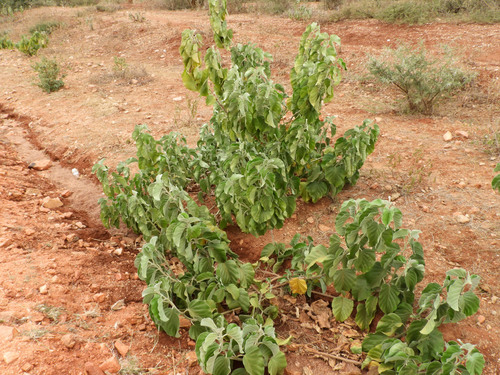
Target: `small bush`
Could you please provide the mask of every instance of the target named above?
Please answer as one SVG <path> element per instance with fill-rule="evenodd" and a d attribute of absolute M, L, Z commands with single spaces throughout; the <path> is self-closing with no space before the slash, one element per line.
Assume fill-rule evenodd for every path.
<path fill-rule="evenodd" d="M 30 29 L 30 33 L 33 34 L 36 32 L 45 33 L 46 35 L 50 35 L 53 31 L 63 26 L 63 23 L 58 21 L 46 21 L 37 24 L 31 28 Z"/>
<path fill-rule="evenodd" d="M 432 114 L 435 105 L 438 101 L 464 87 L 475 78 L 475 74 L 464 71 L 456 66 L 450 52 L 446 52 L 442 59 L 429 59 L 425 49 L 421 43 L 419 47 L 414 47 L 407 45 L 402 45 L 396 49 L 387 49 L 384 56 L 379 60 L 372 56 L 368 64 L 368 69 L 374 78 L 384 83 L 393 85 L 404 93 L 409 111 L 427 114 Z"/>
<path fill-rule="evenodd" d="M 429 19 L 428 14 L 428 9 L 426 4 L 419 3 L 414 1 L 405 1 L 403 2 L 395 3 L 383 9 L 377 13 L 376 18 L 386 22 L 395 23 L 400 23 L 417 24 L 426 22 Z"/>
<path fill-rule="evenodd" d="M 48 59 L 43 57 L 41 61 L 33 65 L 33 69 L 38 73 L 39 82 L 36 84 L 40 87 L 45 91 L 49 93 L 59 90 L 60 88 L 64 86 L 64 82 L 62 80 L 63 76 L 60 74 L 60 67 L 55 59 Z"/>
<path fill-rule="evenodd" d="M 128 15 L 130 19 L 134 22 L 142 23 L 146 21 L 146 19 L 144 15 L 140 12 L 135 12 L 137 13 L 129 13 Z"/>
<path fill-rule="evenodd" d="M 28 55 L 29 56 L 35 56 L 40 48 L 45 48 L 48 44 L 48 38 L 46 34 L 36 31 L 28 38 L 27 36 L 23 35 L 18 43 L 15 44 L 15 46 L 19 51 Z"/>
<path fill-rule="evenodd" d="M 307 20 L 311 18 L 312 12 L 307 6 L 302 5 L 298 5 L 288 12 L 288 16 L 292 19 L 300 21 L 303 20 Z"/>
<path fill-rule="evenodd" d="M 343 1 L 341 0 L 323 0 L 323 2 L 325 9 L 337 9 L 342 5 Z"/>
<path fill-rule="evenodd" d="M 0 49 L 12 49 L 15 47 L 14 43 L 10 40 L 6 34 L 2 34 L 4 35 L 0 35 Z"/>

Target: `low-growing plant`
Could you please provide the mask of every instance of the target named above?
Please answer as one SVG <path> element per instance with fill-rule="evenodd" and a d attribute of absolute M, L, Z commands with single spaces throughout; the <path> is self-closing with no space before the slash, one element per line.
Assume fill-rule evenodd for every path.
<path fill-rule="evenodd" d="M 310 8 L 302 4 L 297 4 L 288 12 L 288 16 L 292 19 L 300 21 L 307 20 L 311 18 L 312 12 Z"/>
<path fill-rule="evenodd" d="M 20 41 L 14 45 L 21 52 L 29 56 L 33 56 L 37 54 L 40 48 L 45 48 L 48 44 L 48 39 L 47 34 L 36 31 L 28 37 L 24 35 L 22 36 Z"/>
<path fill-rule="evenodd" d="M 0 35 L 0 49 L 14 49 L 15 47 L 14 43 L 10 40 L 7 34 L 4 34 Z"/>
<path fill-rule="evenodd" d="M 415 46 L 401 44 L 397 49 L 387 49 L 384 55 L 379 59 L 371 57 L 367 67 L 373 77 L 383 83 L 392 85 L 404 94 L 409 111 L 429 114 L 433 112 L 436 103 L 464 87 L 472 81 L 476 75 L 463 70 L 456 66 L 455 60 L 450 52 L 446 52 L 442 58 L 430 58 L 427 51 L 422 44 Z"/>
<path fill-rule="evenodd" d="M 48 35 L 50 35 L 53 31 L 62 27 L 63 23 L 59 21 L 43 21 L 45 22 L 41 22 L 30 28 L 30 34 L 34 34 L 36 32 L 44 33 Z"/>
<path fill-rule="evenodd" d="M 39 82 L 37 84 L 38 86 L 48 93 L 52 92 L 57 91 L 65 85 L 62 79 L 64 76 L 60 73 L 60 69 L 59 65 L 55 59 L 49 59 L 42 57 L 41 61 L 33 65 L 33 69 L 38 73 Z"/>
<path fill-rule="evenodd" d="M 134 22 L 137 22 L 142 23 L 146 21 L 146 19 L 144 15 L 140 12 L 135 12 L 137 13 L 128 13 L 129 18 Z"/>
<path fill-rule="evenodd" d="M 493 189 L 498 191 L 499 193 L 500 191 L 500 173 L 494 177 L 492 181 L 492 185 Z M 496 172 L 500 172 L 500 163 L 498 163 L 495 168 L 494 171 Z"/>

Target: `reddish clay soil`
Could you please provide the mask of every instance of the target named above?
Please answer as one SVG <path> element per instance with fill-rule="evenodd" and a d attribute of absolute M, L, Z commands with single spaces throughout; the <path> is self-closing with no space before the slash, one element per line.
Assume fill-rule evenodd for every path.
<path fill-rule="evenodd" d="M 93 164 L 105 156 L 110 167 L 135 154 L 131 136 L 135 124 L 146 123 L 156 138 L 171 131 L 182 132 L 194 146 L 200 126 L 210 118 L 210 109 L 183 87 L 181 79 L 182 66 L 178 50 L 182 29 L 193 28 L 201 32 L 210 46 L 209 22 L 205 12 L 172 12 L 144 9 L 134 5 L 114 12 L 97 12 L 91 8 L 38 8 L 0 19 L 0 31 L 7 30 L 14 41 L 40 21 L 58 20 L 64 25 L 52 33 L 49 46 L 38 55 L 57 58 L 65 71 L 65 88 L 49 95 L 33 84 L 36 75 L 31 66 L 39 57 L 30 58 L 17 51 L 0 50 L 0 354 L 0 374 L 98 374 L 97 365 L 115 374 L 121 366 L 121 374 L 201 374 L 193 350 L 194 345 L 183 328 L 181 338 L 171 338 L 155 329 L 140 295 L 145 284 L 136 278 L 134 260 L 142 240 L 124 228 L 108 232 L 100 223 L 97 199 L 103 195 L 90 170 Z M 348 21 L 322 25 L 324 31 L 337 34 L 342 40 L 341 56 L 349 66 L 332 102 L 324 107 L 324 115 L 337 115 L 338 134 L 370 117 L 380 123 L 381 137 L 362 170 L 358 184 L 342 192 L 335 200 L 326 198 L 314 205 L 298 202 L 297 213 L 272 235 L 276 241 L 289 241 L 296 232 L 313 237 L 317 243 L 326 243 L 341 202 L 349 198 L 392 199 L 403 213 L 405 227 L 423 231 L 420 238 L 426 255 L 426 282 L 442 282 L 446 270 L 459 266 L 481 276 L 479 313 L 458 324 L 442 327 L 446 339 L 458 339 L 476 344 L 486 358 L 485 374 L 500 374 L 500 283 L 500 195 L 492 190 L 493 167 L 500 161 L 499 149 L 488 141 L 494 133 L 500 134 L 500 26 L 438 23 L 419 26 L 388 25 L 375 21 Z M 394 47 L 398 41 L 413 42 L 421 41 L 438 56 L 442 43 L 454 48 L 462 66 L 479 74 L 474 84 L 440 106 L 432 117 L 401 114 L 394 105 L 399 93 L 365 79 L 367 54 L 379 54 L 385 46 Z M 277 300 L 284 314 L 277 327 L 280 337 L 294 336 L 294 341 L 286 350 L 290 374 L 313 373 L 356 374 L 361 372 L 351 363 L 316 355 L 314 351 L 339 354 L 356 362 L 361 358 L 348 353 L 352 340 L 363 340 L 351 320 L 339 325 L 330 315 L 318 326 L 324 307 L 321 302 L 283 296 Z M 275 81 L 286 82 L 305 23 L 269 16 L 244 14 L 229 16 L 229 25 L 234 29 L 236 42 L 253 42 L 274 55 L 273 69 Z M 271 233 L 256 239 L 230 227 L 232 247 L 243 259 L 256 261 L 263 246 L 272 240 Z M 124 76 L 113 72 L 114 57 L 124 57 L 130 72 Z M 51 158 L 52 166 L 41 172 L 27 167 L 32 161 Z M 59 198 L 63 206 L 51 209 L 42 207 L 45 198 Z M 132 22 L 127 13 L 141 11 L 146 22 Z M 443 133 L 450 131 L 454 139 L 445 143 Z M 80 179 L 72 175 L 71 168 L 79 169 Z"/>

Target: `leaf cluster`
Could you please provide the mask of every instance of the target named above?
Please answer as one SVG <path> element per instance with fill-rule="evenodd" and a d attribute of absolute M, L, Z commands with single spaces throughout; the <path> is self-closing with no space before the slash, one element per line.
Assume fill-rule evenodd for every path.
<path fill-rule="evenodd" d="M 29 56 L 33 56 L 36 55 L 39 49 L 44 48 L 48 45 L 48 39 L 47 34 L 43 32 L 36 31 L 29 36 L 23 35 L 18 43 L 15 44 L 15 47 L 21 52 Z"/>

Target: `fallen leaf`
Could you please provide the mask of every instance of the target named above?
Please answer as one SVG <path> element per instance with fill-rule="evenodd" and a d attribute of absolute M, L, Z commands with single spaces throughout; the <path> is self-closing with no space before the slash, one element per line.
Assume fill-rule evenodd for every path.
<path fill-rule="evenodd" d="M 304 295 L 307 290 L 307 284 L 305 280 L 304 279 L 296 278 L 292 278 L 289 282 L 290 288 L 292 293 Z"/>

